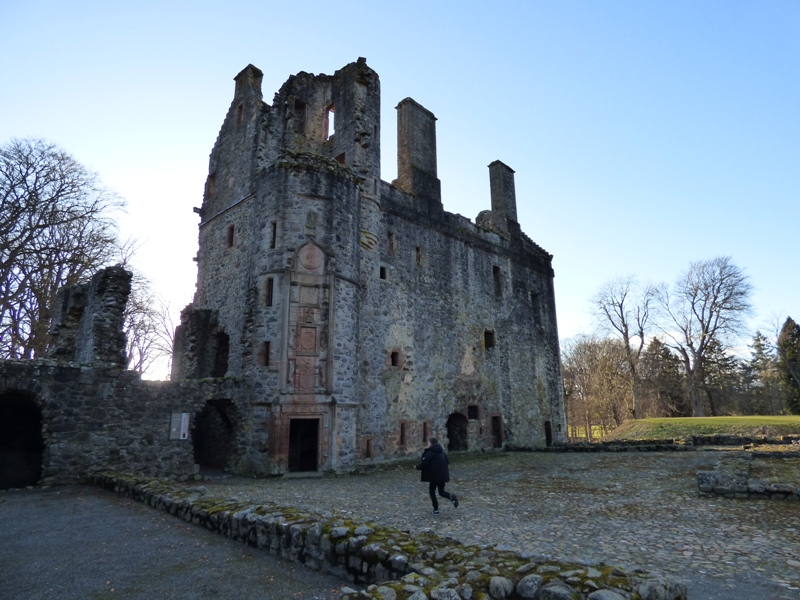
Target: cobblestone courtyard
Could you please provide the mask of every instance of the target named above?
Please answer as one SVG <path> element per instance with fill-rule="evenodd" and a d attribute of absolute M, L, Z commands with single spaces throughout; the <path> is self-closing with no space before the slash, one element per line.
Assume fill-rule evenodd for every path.
<path fill-rule="evenodd" d="M 443 501 L 441 515 L 432 516 L 426 489 L 410 461 L 359 475 L 307 478 L 254 479 L 226 478 L 204 482 L 210 494 L 257 502 L 269 501 L 321 511 L 338 511 L 352 517 L 415 532 L 428 528 L 470 544 L 501 544 L 508 548 L 565 560 L 581 560 L 648 569 L 688 580 L 690 599 L 780 599 L 800 597 L 800 505 L 789 502 L 700 498 L 695 483 L 695 471 L 711 469 L 721 455 L 712 451 L 676 453 L 528 453 L 473 455 L 451 455 L 452 480 L 447 489 L 457 493 L 462 505 L 457 509 Z"/>

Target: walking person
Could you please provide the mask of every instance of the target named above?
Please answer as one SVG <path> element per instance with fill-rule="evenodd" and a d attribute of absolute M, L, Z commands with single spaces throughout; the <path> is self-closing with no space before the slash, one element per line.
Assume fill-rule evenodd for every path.
<path fill-rule="evenodd" d="M 421 462 L 413 468 L 421 471 L 421 482 L 429 482 L 429 492 L 433 507 L 432 514 L 439 515 L 438 499 L 436 493 L 438 487 L 438 495 L 451 501 L 456 508 L 460 505 L 456 494 L 445 491 L 445 484 L 450 481 L 449 470 L 449 460 L 441 445 L 435 437 L 431 437 L 426 448 L 423 452 Z"/>

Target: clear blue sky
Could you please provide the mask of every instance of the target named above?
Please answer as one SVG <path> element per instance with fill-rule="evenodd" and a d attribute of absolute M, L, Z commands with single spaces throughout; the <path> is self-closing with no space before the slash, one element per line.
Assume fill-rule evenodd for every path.
<path fill-rule="evenodd" d="M 409 95 L 436 114 L 440 176 L 445 209 L 473 218 L 489 205 L 488 164 L 497 158 L 515 169 L 519 219 L 524 231 L 553 255 L 560 335 L 565 338 L 591 329 L 588 300 L 606 279 L 634 273 L 644 281 L 672 283 L 690 262 L 729 254 L 755 285 L 753 327 L 766 328 L 775 315 L 800 317 L 799 239 L 800 149 L 800 4 L 797 0 L 588 1 L 452 2 L 269 2 L 81 2 L 0 0 L 0 144 L 14 137 L 42 137 L 61 145 L 128 200 L 122 229 L 143 241 L 137 262 L 159 292 L 180 310 L 194 293 L 197 219 L 191 208 L 200 205 L 210 151 L 234 93 L 233 77 L 250 62 L 264 71 L 263 95 L 267 102 L 289 75 L 301 71 L 328 74 L 363 55 L 382 78 L 382 179 L 395 178 L 395 104 Z"/>

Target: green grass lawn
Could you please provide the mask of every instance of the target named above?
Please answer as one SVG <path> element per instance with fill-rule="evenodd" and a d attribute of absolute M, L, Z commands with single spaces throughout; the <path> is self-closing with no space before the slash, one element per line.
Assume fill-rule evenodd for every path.
<path fill-rule="evenodd" d="M 694 435 L 704 435 L 723 434 L 749 436 L 770 435 L 768 436 L 800 435 L 800 416 L 756 416 L 667 418 L 632 420 L 625 422 L 607 436 L 607 440 L 659 439 L 688 437 Z"/>

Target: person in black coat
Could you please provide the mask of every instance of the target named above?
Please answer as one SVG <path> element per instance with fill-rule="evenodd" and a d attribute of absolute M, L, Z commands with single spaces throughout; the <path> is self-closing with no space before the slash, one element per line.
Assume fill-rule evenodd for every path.
<path fill-rule="evenodd" d="M 429 440 L 428 445 L 423 452 L 421 462 L 414 468 L 421 471 L 421 481 L 429 483 L 429 492 L 433 507 L 433 515 L 439 514 L 436 492 L 437 486 L 439 496 L 449 499 L 457 509 L 459 502 L 456 495 L 445 491 L 445 483 L 449 482 L 449 459 L 436 438 L 432 436 Z"/>

